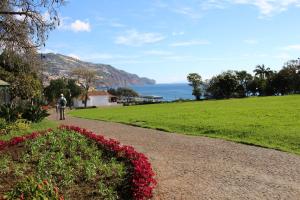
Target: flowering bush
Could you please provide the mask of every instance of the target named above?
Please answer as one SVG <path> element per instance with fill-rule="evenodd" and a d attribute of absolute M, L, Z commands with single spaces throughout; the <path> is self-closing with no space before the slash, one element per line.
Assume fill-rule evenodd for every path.
<path fill-rule="evenodd" d="M 90 139 L 94 140 L 99 144 L 105 149 L 109 151 L 114 153 L 117 158 L 126 159 L 132 164 L 133 168 L 133 173 L 131 181 L 132 193 L 133 197 L 137 200 L 141 200 L 148 199 L 152 197 L 153 190 L 156 185 L 156 181 L 154 178 L 154 173 L 152 169 L 151 165 L 147 158 L 144 154 L 136 152 L 134 148 L 130 146 L 121 145 L 119 142 L 113 139 L 106 139 L 102 136 L 76 126 L 66 126 L 64 125 L 59 128 L 65 130 L 73 131 L 85 136 Z M 52 130 L 48 130 L 43 132 L 35 132 L 29 135 L 25 136 L 12 138 L 11 140 L 6 142 L 4 141 L 0 141 L 0 151 L 7 147 L 11 146 L 16 145 L 28 139 L 33 139 L 41 135 L 46 133 Z"/>
<path fill-rule="evenodd" d="M 147 158 L 144 154 L 136 152 L 134 148 L 130 146 L 123 146 L 117 141 L 113 139 L 106 139 L 102 136 L 94 133 L 85 129 L 79 128 L 81 127 L 63 125 L 59 128 L 69 130 L 77 132 L 93 140 L 97 141 L 98 144 L 103 145 L 107 149 L 111 151 L 115 152 L 117 157 L 122 158 L 128 159 L 134 167 L 132 183 L 133 191 L 133 195 L 134 199 L 139 200 L 148 199 L 152 197 L 153 190 L 156 185 L 156 181 L 154 178 L 154 173 L 152 169 L 151 165 Z"/>

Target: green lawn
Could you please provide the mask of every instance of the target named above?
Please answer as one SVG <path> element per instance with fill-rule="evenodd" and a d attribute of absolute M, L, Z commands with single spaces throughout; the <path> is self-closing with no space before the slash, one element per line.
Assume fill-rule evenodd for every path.
<path fill-rule="evenodd" d="M 0 140 L 8 140 L 14 137 L 32 133 L 34 131 L 40 131 L 45 130 L 50 128 L 54 129 L 57 128 L 58 124 L 57 122 L 48 120 L 49 119 L 44 119 L 44 120 L 38 123 L 33 123 L 31 124 L 29 129 L 22 131 L 15 131 L 8 134 L 2 135 L 0 135 Z"/>
<path fill-rule="evenodd" d="M 202 135 L 212 137 L 222 138 L 243 143 L 252 144 L 300 154 L 300 95 L 290 95 L 292 96 L 274 97 L 260 97 L 240 99 L 179 103 L 174 103 L 150 105 L 123 107 L 100 108 L 83 110 L 76 110 L 69 113 L 73 116 L 99 120 L 119 122 L 144 127 L 192 135 Z"/>

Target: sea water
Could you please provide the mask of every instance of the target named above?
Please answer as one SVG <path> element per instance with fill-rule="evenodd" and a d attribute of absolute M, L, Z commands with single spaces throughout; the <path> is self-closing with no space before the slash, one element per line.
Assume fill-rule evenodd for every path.
<path fill-rule="evenodd" d="M 164 101 L 172 101 L 180 99 L 194 99 L 194 97 L 192 94 L 192 87 L 187 84 L 182 83 L 178 84 L 157 84 L 153 85 L 137 86 L 131 86 L 131 88 L 137 92 L 141 96 L 162 96 Z"/>

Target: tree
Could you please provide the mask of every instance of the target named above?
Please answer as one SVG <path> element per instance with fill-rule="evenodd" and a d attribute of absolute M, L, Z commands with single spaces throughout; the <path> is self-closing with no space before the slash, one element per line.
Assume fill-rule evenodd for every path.
<path fill-rule="evenodd" d="M 202 94 L 201 93 L 201 89 L 202 79 L 200 75 L 196 73 L 190 73 L 187 77 L 187 79 L 189 83 L 189 85 L 193 87 L 193 90 L 192 95 L 194 95 L 196 99 L 196 100 L 200 100 Z"/>
<path fill-rule="evenodd" d="M 84 97 L 84 104 L 85 108 L 87 107 L 87 103 L 89 96 L 88 97 L 88 92 L 90 88 L 94 83 L 95 85 L 96 79 L 97 81 L 96 71 L 87 69 L 88 68 L 76 68 L 78 69 L 74 69 L 72 72 L 73 75 L 77 76 L 79 82 L 82 88 L 82 93 Z"/>
<path fill-rule="evenodd" d="M 254 71 L 255 75 L 257 76 L 261 79 L 266 79 L 272 72 L 269 67 L 267 69 L 264 64 L 262 65 L 257 65 Z"/>
<path fill-rule="evenodd" d="M 108 90 L 108 94 L 109 93 L 116 96 L 121 97 L 137 97 L 140 95 L 137 92 L 130 88 L 129 88 L 119 87 L 121 88 L 113 89 L 115 88 L 111 88 Z"/>
<path fill-rule="evenodd" d="M 69 106 L 72 106 L 72 98 L 77 97 L 81 95 L 81 87 L 76 84 L 76 80 L 72 79 L 60 78 L 61 79 L 52 80 L 50 81 L 50 85 L 45 88 L 44 90 L 44 94 L 49 103 L 56 103 L 57 99 L 59 98 L 60 94 L 64 94 L 65 97 Z"/>
<path fill-rule="evenodd" d="M 219 75 L 214 77 L 209 81 L 207 90 L 206 91 L 210 94 L 208 95 L 218 99 L 221 98 L 230 98 L 235 96 L 235 93 L 238 86 L 239 85 L 235 74 L 233 71 L 226 71 L 228 72 L 223 72 L 223 73 Z"/>
<path fill-rule="evenodd" d="M 20 56 L 16 54 L 12 53 L 7 53 L 9 52 L 5 51 L 0 55 L 0 79 L 10 83 L 10 96 L 11 100 L 18 98 L 25 100 L 30 100 L 36 97 L 40 97 L 42 93 L 42 84 L 37 72 L 36 69 L 32 68 L 30 64 Z M 11 62 L 6 62 L 9 56 Z"/>
<path fill-rule="evenodd" d="M 238 80 L 239 85 L 237 87 L 237 93 L 238 97 L 244 97 L 248 95 L 247 92 L 247 86 L 252 79 L 253 81 L 253 78 L 251 74 L 247 73 L 247 71 L 235 71 L 237 82 Z"/>
<path fill-rule="evenodd" d="M 55 28 L 59 23 L 59 19 L 58 15 L 57 10 L 60 6 L 64 4 L 65 0 L 1 0 L 0 5 L 0 49 L 8 49 L 15 52 L 25 55 L 35 53 L 35 48 L 44 45 L 47 37 L 47 33 Z"/>

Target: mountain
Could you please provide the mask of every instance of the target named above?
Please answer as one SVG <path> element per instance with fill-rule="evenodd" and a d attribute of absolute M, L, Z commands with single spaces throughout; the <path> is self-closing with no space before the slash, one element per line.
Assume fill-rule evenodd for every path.
<path fill-rule="evenodd" d="M 138 75 L 129 73 L 122 70 L 117 69 L 111 65 L 101 64 L 96 64 L 79 60 L 75 58 L 59 54 L 48 53 L 46 54 L 42 54 L 42 59 L 44 72 L 44 76 L 45 84 L 49 83 L 50 80 L 62 77 L 66 77 L 73 78 L 71 74 L 72 70 L 76 68 L 87 68 L 96 71 L 98 80 L 97 83 L 98 86 L 111 87 L 124 87 L 132 85 L 151 85 L 155 84 L 155 80 L 143 77 L 139 77 Z"/>

